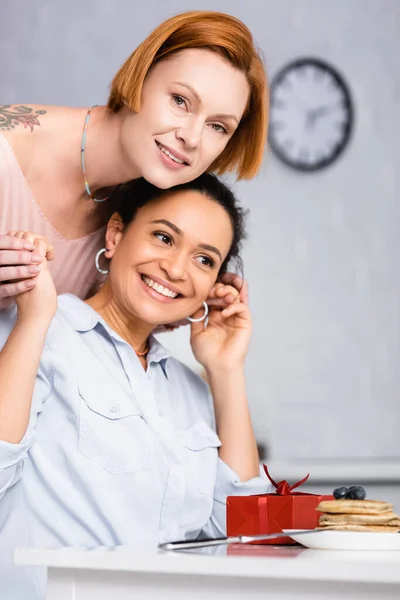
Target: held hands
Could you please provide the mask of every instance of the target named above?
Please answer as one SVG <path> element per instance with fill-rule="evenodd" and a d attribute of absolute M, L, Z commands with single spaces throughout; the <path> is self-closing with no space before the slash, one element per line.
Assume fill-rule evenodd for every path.
<path fill-rule="evenodd" d="M 203 322 L 191 323 L 191 344 L 194 355 L 201 365 L 209 372 L 221 371 L 225 372 L 243 368 L 245 358 L 247 353 L 251 335 L 251 315 L 248 307 L 235 287 L 221 283 L 216 283 L 211 292 L 210 297 L 207 301 L 210 305 L 207 328 Z M 202 307 L 193 317 L 200 317 L 203 312 Z M 227 296 L 231 296 L 229 304 L 227 301 Z"/>
<path fill-rule="evenodd" d="M 40 266 L 45 259 L 35 250 L 34 239 L 45 239 L 29 232 L 19 231 L 12 231 L 5 235 L 0 235 L 0 309 L 5 308 L 11 304 L 17 295 L 31 289 L 35 286 L 37 276 L 40 271 Z M 47 244 L 46 260 L 53 260 L 53 251 L 51 246 Z"/>
<path fill-rule="evenodd" d="M 9 256 L 15 266 L 2 268 L 0 262 L 0 276 L 2 271 L 8 273 L 10 277 L 9 281 L 2 285 L 0 279 L 0 294 L 2 289 L 4 300 L 15 300 L 18 310 L 18 319 L 38 319 L 51 320 L 57 308 L 57 296 L 54 284 L 47 265 L 48 261 L 53 259 L 53 248 L 44 237 L 30 232 L 13 231 L 2 237 L 6 239 L 7 249 L 4 253 L 9 252 Z M 18 250 L 24 243 L 26 248 L 29 244 L 32 248 L 31 255 L 39 257 L 42 262 L 29 263 L 35 265 L 35 271 L 28 271 L 29 267 L 22 266 L 22 260 L 24 265 L 29 264 L 25 255 L 30 252 Z M 4 289 L 8 290 L 9 295 L 4 297 Z"/>

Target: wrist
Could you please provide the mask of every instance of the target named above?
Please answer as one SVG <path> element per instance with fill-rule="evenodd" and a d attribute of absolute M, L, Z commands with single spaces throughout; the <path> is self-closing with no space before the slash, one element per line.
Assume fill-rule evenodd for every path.
<path fill-rule="evenodd" d="M 54 313 L 46 313 L 31 315 L 22 313 L 18 311 L 16 322 L 16 327 L 22 327 L 26 329 L 38 331 L 47 330 L 54 316 Z"/>
<path fill-rule="evenodd" d="M 243 363 L 226 365 L 218 365 L 204 366 L 207 376 L 210 381 L 222 378 L 229 378 L 230 380 L 240 378 L 244 378 L 245 374 L 244 365 L 244 361 Z"/>
<path fill-rule="evenodd" d="M 206 369 L 207 381 L 208 381 L 213 392 L 216 392 L 223 389 L 225 394 L 227 391 L 231 392 L 238 391 L 245 388 L 245 380 L 244 366 L 232 368 L 226 368 L 226 369 L 219 367 L 218 368 Z"/>

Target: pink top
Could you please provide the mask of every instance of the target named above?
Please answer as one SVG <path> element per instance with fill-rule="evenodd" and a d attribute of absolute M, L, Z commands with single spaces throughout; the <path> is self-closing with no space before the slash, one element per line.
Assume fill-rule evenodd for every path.
<path fill-rule="evenodd" d="M 86 298 L 90 290 L 102 280 L 95 267 L 94 259 L 97 251 L 104 246 L 105 232 L 105 226 L 83 238 L 68 240 L 58 233 L 42 212 L 41 208 L 35 200 L 12 149 L 5 137 L 0 134 L 0 234 L 5 234 L 11 230 L 24 230 L 40 234 L 47 238 L 54 248 L 54 260 L 50 262 L 49 266 L 58 294 L 69 292 L 76 295 L 82 299 Z"/>

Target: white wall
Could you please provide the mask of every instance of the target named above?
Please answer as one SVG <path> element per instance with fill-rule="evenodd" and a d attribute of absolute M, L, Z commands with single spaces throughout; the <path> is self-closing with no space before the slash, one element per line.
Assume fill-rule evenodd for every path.
<path fill-rule="evenodd" d="M 258 439 L 267 442 L 274 458 L 400 458 L 400 445 L 394 421 L 400 416 L 399 401 L 400 376 L 399 307 L 399 187 L 400 93 L 399 44 L 400 4 L 397 0 L 217 0 L 187 1 L 62 0 L 2 0 L 0 27 L 0 86 L 2 103 L 24 102 L 87 105 L 104 101 L 111 76 L 130 52 L 153 27 L 170 15 L 189 9 L 217 9 L 237 15 L 250 27 L 265 55 L 270 76 L 287 62 L 305 54 L 325 59 L 338 68 L 349 82 L 355 105 L 356 129 L 348 151 L 334 166 L 319 174 L 303 175 L 291 171 L 268 154 L 262 174 L 254 182 L 236 185 L 244 204 L 251 208 L 250 237 L 244 254 L 254 320 L 254 335 L 247 365 L 249 394 Z M 169 344 L 181 358 L 187 359 L 187 332 L 180 332 L 169 338 Z"/>

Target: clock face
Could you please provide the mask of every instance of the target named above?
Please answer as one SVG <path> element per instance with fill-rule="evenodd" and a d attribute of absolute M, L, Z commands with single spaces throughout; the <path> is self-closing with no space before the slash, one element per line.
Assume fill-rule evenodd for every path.
<path fill-rule="evenodd" d="M 269 139 L 271 150 L 286 164 L 301 171 L 312 171 L 326 167 L 338 158 L 348 143 L 353 123 L 353 109 L 349 91 L 341 76 L 331 66 L 320 60 L 304 58 L 291 63 L 278 73 L 271 85 Z"/>

